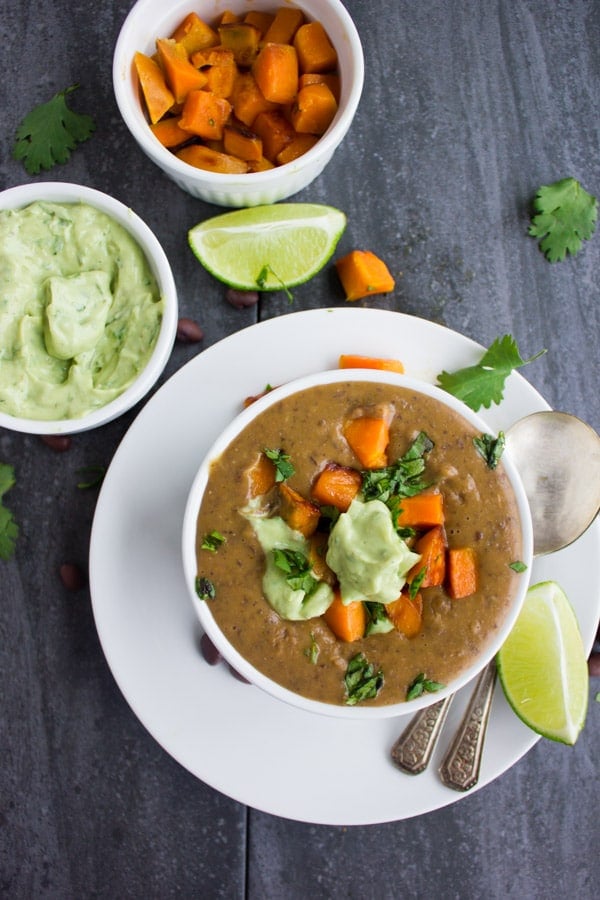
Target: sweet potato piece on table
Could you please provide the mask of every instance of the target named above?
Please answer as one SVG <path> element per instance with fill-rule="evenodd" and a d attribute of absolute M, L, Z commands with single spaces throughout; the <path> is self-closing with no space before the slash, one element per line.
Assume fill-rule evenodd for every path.
<path fill-rule="evenodd" d="M 346 422 L 343 427 L 343 434 L 353 452 L 363 467 L 368 469 L 384 467 L 387 463 L 386 449 L 389 443 L 389 425 L 385 419 L 368 416 L 360 416 Z"/>
<path fill-rule="evenodd" d="M 320 517 L 320 509 L 316 504 L 305 498 L 298 492 L 283 482 L 278 485 L 280 500 L 280 513 L 287 526 L 309 538 L 316 530 Z"/>
<path fill-rule="evenodd" d="M 183 103 L 191 91 L 202 88 L 206 83 L 206 76 L 191 64 L 183 47 L 171 39 L 158 39 L 156 43 L 159 60 L 165 74 L 166 80 L 174 95 L 176 103 Z"/>
<path fill-rule="evenodd" d="M 447 556 L 446 590 L 452 599 L 461 599 L 467 597 L 476 592 L 477 588 L 477 572 L 476 555 L 473 547 L 456 547 L 448 549 Z"/>
<path fill-rule="evenodd" d="M 313 72 L 319 73 L 331 71 L 337 67 L 337 54 L 322 24 L 316 20 L 302 25 L 295 34 L 293 44 L 297 52 L 300 69 L 302 73 Z"/>
<path fill-rule="evenodd" d="M 296 133 L 281 111 L 275 110 L 259 113 L 254 121 L 252 128 L 262 141 L 263 155 L 271 161 L 275 162 L 279 153 L 294 140 Z"/>
<path fill-rule="evenodd" d="M 362 475 L 355 469 L 333 463 L 328 463 L 317 476 L 312 486 L 311 495 L 321 506 L 334 506 L 342 512 L 346 511 L 359 492 L 362 485 Z"/>
<path fill-rule="evenodd" d="M 157 122 L 171 109 L 175 102 L 175 97 L 167 85 L 162 71 L 157 63 L 151 58 L 137 51 L 134 57 L 134 63 L 147 110 L 152 124 Z"/>
<path fill-rule="evenodd" d="M 293 104 L 290 115 L 291 124 L 298 133 L 305 133 L 321 135 L 325 132 L 335 117 L 338 107 L 334 95 L 326 84 L 311 84 L 300 89 Z"/>
<path fill-rule="evenodd" d="M 285 44 L 291 44 L 298 29 L 304 22 L 304 15 L 300 9 L 289 7 L 280 7 L 276 12 L 272 23 L 264 36 L 264 41 Z"/>
<path fill-rule="evenodd" d="M 412 582 L 425 567 L 425 575 L 420 584 L 420 588 L 443 585 L 445 579 L 446 567 L 446 536 L 443 526 L 438 525 L 425 532 L 416 542 L 413 551 L 421 555 L 421 559 L 411 570 L 408 574 L 407 581 Z"/>
<path fill-rule="evenodd" d="M 394 288 L 395 282 L 385 263 L 370 251 L 354 250 L 334 263 L 348 301 L 353 301 L 369 295 L 389 292 Z"/>
<path fill-rule="evenodd" d="M 332 602 L 322 617 L 337 638 L 346 642 L 350 642 L 363 638 L 367 622 L 367 614 L 363 601 L 354 601 L 348 604 L 342 603 L 340 594 L 336 591 Z"/>
<path fill-rule="evenodd" d="M 210 171 L 228 174 L 242 174 L 248 172 L 248 167 L 246 162 L 224 153 L 216 151 L 208 147 L 199 144 L 195 144 L 183 148 L 175 153 L 178 158 L 187 163 L 196 167 Z"/>
<path fill-rule="evenodd" d="M 263 95 L 269 101 L 280 104 L 291 103 L 296 96 L 298 88 L 298 61 L 296 51 L 292 45 L 286 44 L 266 43 L 260 51 L 252 67 L 252 71 L 257 84 Z"/>
<path fill-rule="evenodd" d="M 443 495 L 438 491 L 426 491 L 411 497 L 401 498 L 400 507 L 397 518 L 397 525 L 405 527 L 412 527 L 420 529 L 425 529 L 444 524 Z"/>
<path fill-rule="evenodd" d="M 225 98 L 217 97 L 208 91 L 200 90 L 195 90 L 190 92 L 184 104 L 179 123 L 181 128 L 206 140 L 221 140 L 223 136 L 223 128 L 229 117 L 232 109 L 231 105 Z"/>
<path fill-rule="evenodd" d="M 416 636 L 420 632 L 422 625 L 422 615 L 423 603 L 421 594 L 417 593 L 414 598 L 411 598 L 408 592 L 403 590 L 397 600 L 385 605 L 386 611 L 395 628 L 409 638 Z"/>
<path fill-rule="evenodd" d="M 404 373 L 405 369 L 403 364 L 400 360 L 364 356 L 356 354 L 340 354 L 338 364 L 340 369 L 351 368 L 363 368 Z"/>

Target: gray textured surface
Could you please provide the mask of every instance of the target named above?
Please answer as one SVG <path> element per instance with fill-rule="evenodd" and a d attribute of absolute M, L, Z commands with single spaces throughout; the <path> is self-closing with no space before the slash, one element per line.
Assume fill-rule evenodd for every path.
<path fill-rule="evenodd" d="M 1 773 L 0 778 L 0 895 L 13 898 L 150 897 L 351 898 L 536 898 L 597 896 L 600 868 L 598 849 L 598 750 L 600 743 L 600 705 L 592 702 L 585 731 L 574 750 L 542 742 L 499 780 L 448 808 L 411 820 L 372 827 L 336 828 L 293 823 L 247 809 L 198 782 L 169 757 L 142 728 L 115 685 L 97 640 L 88 592 L 66 593 L 56 573 L 61 562 L 73 559 L 85 568 L 95 494 L 76 490 L 76 469 L 92 460 L 107 464 L 134 413 L 105 428 L 76 438 L 68 454 L 55 454 L 37 439 L 0 430 L 0 459 L 16 465 L 18 482 L 9 499 L 22 531 L 15 560 L 0 564 Z M 388 261 L 398 280 L 394 295 L 368 303 L 437 320 L 487 345 L 497 334 L 512 332 L 525 355 L 547 346 L 550 351 L 524 374 L 554 406 L 578 414 L 600 429 L 598 373 L 600 237 L 596 236 L 578 258 L 551 267 L 526 235 L 529 199 L 539 185 L 572 174 L 594 193 L 600 193 L 600 4 L 595 0 L 463 0 L 380 0 L 347 0 L 363 39 L 367 64 L 365 89 L 355 124 L 324 175 L 295 199 L 337 204 L 350 220 L 338 251 L 368 246 Z M 0 187 L 31 180 L 10 155 L 15 126 L 32 106 L 75 81 L 82 84 L 72 105 L 95 116 L 98 131 L 65 165 L 39 178 L 86 183 L 129 203 L 155 230 L 173 264 L 183 314 L 199 320 L 205 330 L 204 347 L 252 321 L 290 311 L 284 294 L 266 298 L 259 310 L 235 311 L 223 302 L 224 290 L 197 265 L 186 245 L 186 228 L 217 211 L 187 196 L 160 175 L 137 148 L 119 118 L 111 88 L 111 48 L 130 5 L 124 2 L 39 4 L 1 0 L 0 105 L 3 123 L 0 157 Z M 334 275 L 329 268 L 295 293 L 294 310 L 344 302 Z M 176 345 L 165 378 L 203 347 Z"/>

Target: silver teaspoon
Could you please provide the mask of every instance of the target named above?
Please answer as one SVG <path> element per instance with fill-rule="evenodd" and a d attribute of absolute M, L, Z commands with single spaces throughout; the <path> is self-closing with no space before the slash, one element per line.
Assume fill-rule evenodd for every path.
<path fill-rule="evenodd" d="M 531 510 L 534 538 L 534 557 L 556 551 L 572 543 L 591 525 L 600 507 L 600 437 L 590 426 L 575 416 L 561 412 L 543 411 L 522 418 L 506 432 L 506 445 L 520 474 Z M 485 735 L 496 678 L 496 668 L 493 660 L 480 674 L 465 714 L 440 767 L 440 777 L 447 786 L 460 791 L 467 791 L 477 783 Z M 453 694 L 432 706 L 417 713 L 393 746 L 391 753 L 394 764 L 409 774 L 418 774 L 426 769 L 442 727 Z"/>

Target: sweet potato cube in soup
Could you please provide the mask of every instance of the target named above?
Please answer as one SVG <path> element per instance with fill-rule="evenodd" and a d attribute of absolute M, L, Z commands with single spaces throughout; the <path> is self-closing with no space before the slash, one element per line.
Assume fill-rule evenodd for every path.
<path fill-rule="evenodd" d="M 176 104 L 184 102 L 190 91 L 202 88 L 206 83 L 206 76 L 191 64 L 183 47 L 172 39 L 157 39 L 156 44 L 160 64 L 165 74 L 165 78 L 174 95 Z"/>
<path fill-rule="evenodd" d="M 332 463 L 328 463 L 317 476 L 312 486 L 311 495 L 316 502 L 323 506 L 332 506 L 345 513 L 360 490 L 362 485 L 362 476 L 358 470 Z"/>
<path fill-rule="evenodd" d="M 299 28 L 304 22 L 304 16 L 301 10 L 293 7 L 281 7 L 276 10 L 273 21 L 264 36 L 264 43 L 271 42 L 275 43 L 288 44 L 292 43 L 294 36 Z"/>
<path fill-rule="evenodd" d="M 446 590 L 452 599 L 461 599 L 474 594 L 477 590 L 477 570 L 476 555 L 473 547 L 455 547 L 447 550 Z"/>
<path fill-rule="evenodd" d="M 296 135 L 295 130 L 280 111 L 275 111 L 262 112 L 257 115 L 252 127 L 262 142 L 264 156 L 272 162 L 276 161 L 278 155 L 286 146 L 292 142 Z"/>
<path fill-rule="evenodd" d="M 172 148 L 180 145 L 190 140 L 190 133 L 182 129 L 179 125 L 179 118 L 174 116 L 163 118 L 150 126 L 153 133 L 162 145 L 168 148 Z"/>
<path fill-rule="evenodd" d="M 134 57 L 134 64 L 149 118 L 152 124 L 157 122 L 171 109 L 175 102 L 175 97 L 167 85 L 162 71 L 157 63 L 151 58 L 137 51 Z"/>
<path fill-rule="evenodd" d="M 299 133 L 306 133 L 318 135 L 324 134 L 336 115 L 338 107 L 334 96 L 326 84 L 310 84 L 300 89 L 291 109 L 290 120 L 295 130 Z"/>
<path fill-rule="evenodd" d="M 385 605 L 386 613 L 396 629 L 408 638 L 414 637 L 420 632 L 422 625 L 422 618 L 423 602 L 421 593 L 417 593 L 412 599 L 407 591 L 402 591 L 398 599 Z"/>
<path fill-rule="evenodd" d="M 317 505 L 304 497 L 288 485 L 284 483 L 279 483 L 280 515 L 289 527 L 308 538 L 316 531 L 320 517 L 320 510 Z"/>
<path fill-rule="evenodd" d="M 195 52 L 218 44 L 219 38 L 218 33 L 198 16 L 195 12 L 190 12 L 175 30 L 171 37 L 182 46 L 184 47 L 189 57 Z"/>
<path fill-rule="evenodd" d="M 410 584 L 425 568 L 425 574 L 419 586 L 423 589 L 428 587 L 444 585 L 446 573 L 446 550 L 447 544 L 445 532 L 443 526 L 438 525 L 425 532 L 415 543 L 413 550 L 422 557 L 408 573 L 407 580 Z"/>
<path fill-rule="evenodd" d="M 362 467 L 368 469 L 381 468 L 387 465 L 387 457 L 386 452 L 389 441 L 389 424 L 384 418 L 377 418 L 369 416 L 361 416 L 348 420 L 343 427 L 343 434 L 354 454 L 360 462 Z"/>
<path fill-rule="evenodd" d="M 334 70 L 337 65 L 337 54 L 322 24 L 317 21 L 303 24 L 295 34 L 293 43 L 298 55 L 299 66 L 302 73 L 313 72 L 321 73 Z"/>
<path fill-rule="evenodd" d="M 224 98 L 217 97 L 208 91 L 196 90 L 190 92 L 184 104 L 179 123 L 181 128 L 206 140 L 220 140 L 223 136 L 223 128 L 229 117 L 232 108 L 230 103 Z"/>
<path fill-rule="evenodd" d="M 227 154 L 216 151 L 208 147 L 197 144 L 185 147 L 175 153 L 176 156 L 183 161 L 198 168 L 226 174 L 245 174 L 248 170 L 248 166 L 245 162 Z"/>
<path fill-rule="evenodd" d="M 267 494 L 275 485 L 276 481 L 276 470 L 274 465 L 264 453 L 260 453 L 256 460 L 245 472 L 248 484 L 248 497 L 251 499 Z"/>
<path fill-rule="evenodd" d="M 347 642 L 351 642 L 361 639 L 364 635 L 367 623 L 367 614 L 363 601 L 356 601 L 346 604 L 342 602 L 340 594 L 336 591 L 332 602 L 323 615 L 325 621 L 331 630 L 338 639 Z"/>
<path fill-rule="evenodd" d="M 223 47 L 232 50 L 235 60 L 238 65 L 246 67 L 252 65 L 258 53 L 261 34 L 259 30 L 252 25 L 245 23 L 235 23 L 228 25 L 220 25 L 218 29 L 219 38 Z"/>
<path fill-rule="evenodd" d="M 298 87 L 298 63 L 296 51 L 292 45 L 284 44 L 266 43 L 260 51 L 253 65 L 252 70 L 257 84 L 263 95 L 267 100 L 279 104 L 287 104 L 292 102 L 296 96 Z"/>
<path fill-rule="evenodd" d="M 244 23 L 249 24 L 258 29 L 262 37 L 263 37 L 273 22 L 275 17 L 273 13 L 257 10 L 250 10 L 244 18 Z"/>
<path fill-rule="evenodd" d="M 237 77 L 231 97 L 235 117 L 248 127 L 252 127 L 255 120 L 260 113 L 273 111 L 277 110 L 277 105 L 265 99 L 256 82 L 252 72 L 242 72 Z"/>
<path fill-rule="evenodd" d="M 341 89 L 340 77 L 335 73 L 305 73 L 300 76 L 299 81 L 299 90 L 311 84 L 326 84 L 332 92 L 337 104 L 339 104 Z"/>
<path fill-rule="evenodd" d="M 385 263 L 370 251 L 354 250 L 335 262 L 336 269 L 346 295 L 346 301 L 354 301 L 373 294 L 385 293 L 394 289 L 395 282 Z"/>
<path fill-rule="evenodd" d="M 293 161 L 301 156 L 313 147 L 318 142 L 318 136 L 310 134 L 298 134 L 277 156 L 276 161 L 279 166 Z"/>
<path fill-rule="evenodd" d="M 225 126 L 224 131 L 224 145 L 225 151 L 244 160 L 249 161 L 258 162 L 262 157 L 262 142 L 256 134 L 242 124 L 230 124 Z"/>
<path fill-rule="evenodd" d="M 401 527 L 411 527 L 419 529 L 425 529 L 444 524 L 443 495 L 437 490 L 428 490 L 411 497 L 403 497 L 400 501 L 399 510 L 397 514 L 397 524 Z"/>

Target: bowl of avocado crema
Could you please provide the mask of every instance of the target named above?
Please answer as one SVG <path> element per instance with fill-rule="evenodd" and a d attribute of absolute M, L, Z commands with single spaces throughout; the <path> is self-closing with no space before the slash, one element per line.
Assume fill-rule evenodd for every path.
<path fill-rule="evenodd" d="M 52 182 L 14 187 L 0 193 L 0 426 L 25 433 L 46 434 L 73 433 L 94 428 L 118 417 L 145 396 L 163 372 L 173 346 L 177 324 L 177 295 L 171 268 L 162 247 L 150 228 L 128 207 L 105 193 L 80 185 Z"/>

